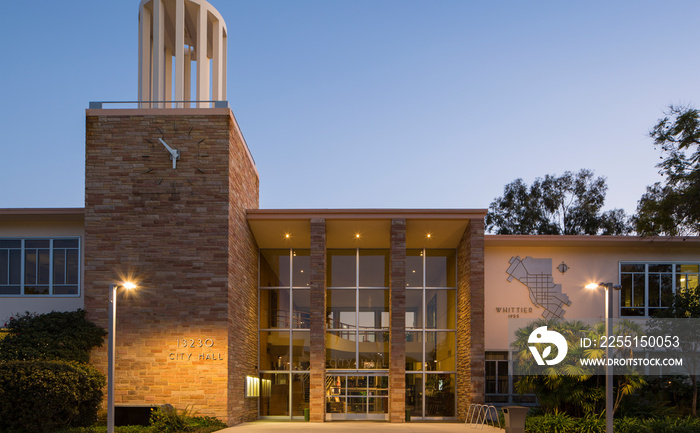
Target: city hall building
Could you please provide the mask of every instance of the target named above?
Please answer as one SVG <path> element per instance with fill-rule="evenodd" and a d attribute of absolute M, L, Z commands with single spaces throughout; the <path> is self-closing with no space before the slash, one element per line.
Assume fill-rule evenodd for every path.
<path fill-rule="evenodd" d="M 116 370 L 116 406 L 171 405 L 224 419 L 231 425 L 260 418 L 297 419 L 308 409 L 311 421 L 352 420 L 404 421 L 407 409 L 415 420 L 465 419 L 470 403 L 527 403 L 533 397 L 515 394 L 509 370 L 508 320 L 512 318 L 594 318 L 604 316 L 603 292 L 584 289 L 585 284 L 604 281 L 623 285 L 616 302 L 616 316 L 645 317 L 664 305 L 667 293 L 698 285 L 700 242 L 697 238 L 653 238 L 594 236 L 484 236 L 485 209 L 258 209 L 259 180 L 256 165 L 226 100 L 226 25 L 217 11 L 204 0 L 143 0 L 139 12 L 139 103 L 133 107 L 95 102 L 86 110 L 85 208 L 62 209 L 0 209 L 0 324 L 15 313 L 86 310 L 88 318 L 106 329 L 110 285 L 129 280 L 139 285 L 135 291 L 118 291 Z M 107 356 L 104 346 L 93 353 L 93 363 L 106 372 Z"/>

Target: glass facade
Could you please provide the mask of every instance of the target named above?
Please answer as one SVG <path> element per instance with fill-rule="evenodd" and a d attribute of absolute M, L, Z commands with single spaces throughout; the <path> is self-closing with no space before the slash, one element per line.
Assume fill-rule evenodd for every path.
<path fill-rule="evenodd" d="M 328 249 L 326 253 L 326 366 L 326 414 L 329 419 L 388 419 L 390 327 L 390 251 L 386 249 L 355 249 Z M 259 331 L 260 417 L 290 418 L 303 416 L 303 409 L 309 407 L 310 334 L 310 250 L 288 249 L 264 250 L 260 250 Z M 455 418 L 456 380 L 456 250 L 408 249 L 406 260 L 406 407 L 415 419 Z"/>
<path fill-rule="evenodd" d="M 259 417 L 303 417 L 303 410 L 309 407 L 309 395 L 310 341 L 309 250 L 260 250 L 259 287 L 259 355 L 258 367 L 261 383 Z"/>
<path fill-rule="evenodd" d="M 456 340 L 456 250 L 409 249 L 406 255 L 406 285 L 406 407 L 415 418 L 450 418 L 455 416 Z"/>
<path fill-rule="evenodd" d="M 389 250 L 368 250 L 353 249 L 349 250 L 327 250 L 327 280 L 326 319 L 327 323 L 326 348 L 326 368 L 330 370 L 351 370 L 358 369 L 380 370 L 389 369 Z"/>

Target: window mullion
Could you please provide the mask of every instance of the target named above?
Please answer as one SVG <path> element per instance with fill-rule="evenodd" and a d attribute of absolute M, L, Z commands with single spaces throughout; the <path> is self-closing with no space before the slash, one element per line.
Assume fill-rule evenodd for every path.
<path fill-rule="evenodd" d="M 54 240 L 53 239 L 49 239 L 49 295 L 53 295 L 53 253 L 54 249 L 53 248 L 53 244 Z"/>
<path fill-rule="evenodd" d="M 287 371 L 288 379 L 288 401 L 289 419 L 293 419 L 293 409 L 292 404 L 293 392 L 292 368 L 294 352 L 293 351 L 293 336 L 292 332 L 293 328 L 293 319 L 292 291 L 293 283 L 292 279 L 293 275 L 293 251 L 290 247 L 289 254 L 289 290 L 288 301 L 289 305 L 288 310 L 288 316 L 289 350 L 289 359 Z"/>
<path fill-rule="evenodd" d="M 645 298 L 644 296 L 645 301 L 644 305 L 645 317 L 649 317 L 649 308 L 648 310 L 649 304 L 649 263 L 645 264 Z"/>
<path fill-rule="evenodd" d="M 355 351 L 356 358 L 355 359 L 355 369 L 359 370 L 360 366 L 359 361 L 359 271 L 360 273 L 359 264 L 359 248 L 356 248 L 356 273 L 355 296 L 356 294 L 355 305 L 356 309 L 355 314 L 356 315 L 355 322 L 355 332 L 356 336 Z"/>
<path fill-rule="evenodd" d="M 25 294 L 25 264 L 26 258 L 25 243 L 25 239 L 21 239 L 20 260 L 20 277 L 21 291 L 21 295 L 24 296 Z"/>

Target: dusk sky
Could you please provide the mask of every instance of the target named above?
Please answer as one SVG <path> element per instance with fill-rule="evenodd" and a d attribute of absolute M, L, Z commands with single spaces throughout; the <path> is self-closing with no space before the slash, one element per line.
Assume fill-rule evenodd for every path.
<path fill-rule="evenodd" d="M 646 186 L 661 180 L 654 165 L 661 159 L 647 134 L 669 104 L 700 105 L 700 57 L 698 53 L 700 5 L 699 1 L 556 1 L 266 0 L 246 1 L 210 0 L 226 21 L 228 32 L 228 99 L 260 173 L 261 208 L 485 208 L 517 177 L 530 184 L 536 177 L 588 168 L 609 181 L 606 207 L 633 212 Z M 0 22 L 3 43 L 0 160 L 0 207 L 84 207 L 85 110 L 90 101 L 136 100 L 137 93 L 138 0 L 120 1 L 71 0 L 64 1 L 4 2 Z"/>

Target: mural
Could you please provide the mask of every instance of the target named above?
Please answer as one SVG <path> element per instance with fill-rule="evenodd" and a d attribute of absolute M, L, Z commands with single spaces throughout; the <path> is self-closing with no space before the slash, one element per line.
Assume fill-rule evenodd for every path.
<path fill-rule="evenodd" d="M 515 279 L 527 287 L 531 301 L 535 305 L 544 309 L 541 316 L 548 319 L 557 318 L 563 318 L 565 313 L 564 306 L 570 306 L 571 302 L 566 294 L 563 293 L 561 284 L 555 284 L 552 275 L 552 259 L 537 259 L 530 257 L 523 259 L 516 255 L 509 260 L 510 265 L 506 272 L 509 276 L 507 281 L 511 282 Z"/>

